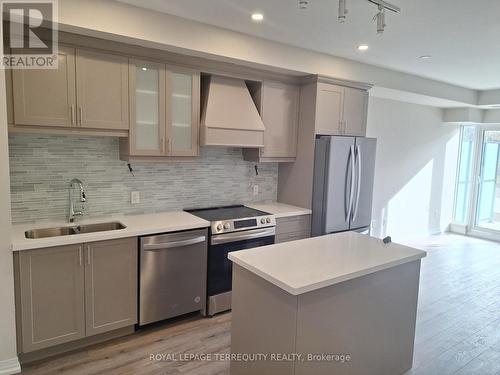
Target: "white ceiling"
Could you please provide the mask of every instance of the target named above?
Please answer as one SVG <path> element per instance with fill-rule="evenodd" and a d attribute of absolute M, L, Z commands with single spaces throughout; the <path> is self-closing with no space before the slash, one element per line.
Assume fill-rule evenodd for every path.
<path fill-rule="evenodd" d="M 386 30 L 382 36 L 376 35 L 376 25 L 372 19 L 378 9 L 366 0 L 347 0 L 349 12 L 347 23 L 341 25 L 337 20 L 338 0 L 309 0 L 309 9 L 303 10 L 298 9 L 298 0 L 118 0 L 134 5 L 159 11 L 288 44 L 389 68 L 478 90 L 500 88 L 500 0 L 389 0 L 402 8 L 401 14 L 387 13 Z M 250 14 L 257 10 L 265 14 L 265 20 L 258 25 L 250 20 Z M 363 42 L 370 46 L 369 51 L 360 54 L 355 47 Z M 433 55 L 431 60 L 418 59 L 422 55 Z"/>

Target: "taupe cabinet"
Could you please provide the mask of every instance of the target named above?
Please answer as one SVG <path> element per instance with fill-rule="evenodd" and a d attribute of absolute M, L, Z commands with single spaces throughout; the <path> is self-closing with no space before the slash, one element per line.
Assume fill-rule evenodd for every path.
<path fill-rule="evenodd" d="M 83 49 L 76 49 L 76 68 L 77 110 L 77 123 L 79 127 L 98 129 L 118 129 L 129 130 L 128 85 L 128 60 L 126 56 L 115 55 Z"/>
<path fill-rule="evenodd" d="M 120 147 L 121 158 L 126 159 L 130 157 L 187 156 L 197 156 L 199 152 L 198 134 L 199 130 L 200 82 L 200 74 L 196 71 L 155 62 L 139 60 L 131 60 L 129 65 L 130 139 L 122 139 Z"/>
<path fill-rule="evenodd" d="M 278 218 L 276 220 L 276 237 L 275 242 L 279 243 L 297 240 L 311 237 L 311 214 L 301 215 L 288 217 Z"/>
<path fill-rule="evenodd" d="M 61 46 L 58 53 L 58 69 L 34 70 L 14 70 L 12 77 L 14 116 L 14 125 L 26 125 L 36 127 L 57 127 L 108 130 L 128 130 L 128 57 L 87 50 Z"/>
<path fill-rule="evenodd" d="M 269 161 L 275 162 L 278 161 L 293 161 L 296 156 L 299 113 L 300 90 L 299 86 L 272 81 L 264 81 L 262 84 L 260 100 L 260 110 L 263 122 L 265 126 L 264 139 L 264 147 L 259 149 L 243 149 L 245 160 L 262 162 Z"/>
<path fill-rule="evenodd" d="M 327 135 L 341 135 L 366 136 L 366 128 L 368 101 L 368 91 L 359 89 L 346 87 L 320 82 L 317 84 L 316 111 L 316 134 Z"/>
<path fill-rule="evenodd" d="M 18 303 L 18 329 L 23 353 L 30 352 L 120 328 L 133 325 L 137 322 L 137 238 L 122 239 L 24 251 L 16 253 L 16 299 Z"/>
<path fill-rule="evenodd" d="M 12 70 L 13 103 L 14 107 L 14 124 L 19 125 L 46 126 L 67 127 L 76 126 L 75 112 L 76 108 L 76 88 L 75 83 L 76 79 L 75 52 L 73 48 L 60 47 L 58 54 L 58 69 L 49 69 L 45 70 L 35 69 Z"/>
<path fill-rule="evenodd" d="M 344 82 L 326 77 L 318 76 L 301 86 L 297 154 L 294 163 L 283 163 L 279 165 L 278 188 L 278 201 L 284 203 L 306 208 L 312 208 L 313 180 L 315 149 L 315 135 L 340 135 L 365 136 L 368 104 L 368 91 L 372 85 L 355 82 Z"/>

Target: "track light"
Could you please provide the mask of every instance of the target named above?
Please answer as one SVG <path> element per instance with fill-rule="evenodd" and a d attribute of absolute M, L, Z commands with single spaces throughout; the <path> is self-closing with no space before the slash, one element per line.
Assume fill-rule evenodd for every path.
<path fill-rule="evenodd" d="M 309 1 L 307 0 L 299 0 L 299 9 L 303 10 L 307 9 L 309 5 Z"/>
<path fill-rule="evenodd" d="M 348 12 L 347 8 L 346 7 L 346 1 L 348 0 L 339 0 L 339 4 L 338 17 L 339 22 L 344 23 L 346 20 L 346 16 Z"/>
<path fill-rule="evenodd" d="M 387 2 L 383 0 L 366 0 L 378 6 L 378 12 L 373 18 L 377 23 L 377 33 L 381 35 L 384 31 L 386 26 L 385 19 L 385 11 L 388 10 L 397 13 L 401 12 L 401 8 L 397 6 Z M 339 0 L 339 4 L 338 17 L 339 22 L 343 23 L 346 21 L 346 17 L 348 12 L 346 5 L 347 0 Z"/>
<path fill-rule="evenodd" d="M 383 33 L 385 29 L 386 24 L 385 23 L 385 10 L 384 6 L 380 5 L 378 6 L 379 12 L 375 15 L 374 20 L 376 19 L 377 23 L 377 32 L 379 35 Z"/>

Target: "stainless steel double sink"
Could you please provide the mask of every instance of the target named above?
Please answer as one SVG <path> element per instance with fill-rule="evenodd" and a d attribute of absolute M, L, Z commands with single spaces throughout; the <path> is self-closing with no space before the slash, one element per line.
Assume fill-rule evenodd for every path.
<path fill-rule="evenodd" d="M 30 230 L 25 232 L 25 237 L 28 239 L 34 239 L 54 237 L 96 232 L 109 231 L 117 230 L 126 228 L 126 226 L 119 222 L 108 222 L 102 223 L 81 225 L 62 227 L 58 227 L 38 229 Z"/>

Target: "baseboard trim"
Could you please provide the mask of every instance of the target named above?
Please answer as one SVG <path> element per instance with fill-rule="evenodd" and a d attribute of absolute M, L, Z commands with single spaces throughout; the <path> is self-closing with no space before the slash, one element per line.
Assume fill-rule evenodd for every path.
<path fill-rule="evenodd" d="M 0 375 L 9 375 L 19 373 L 21 370 L 20 364 L 17 356 L 13 358 L 1 361 L 0 362 Z"/>

